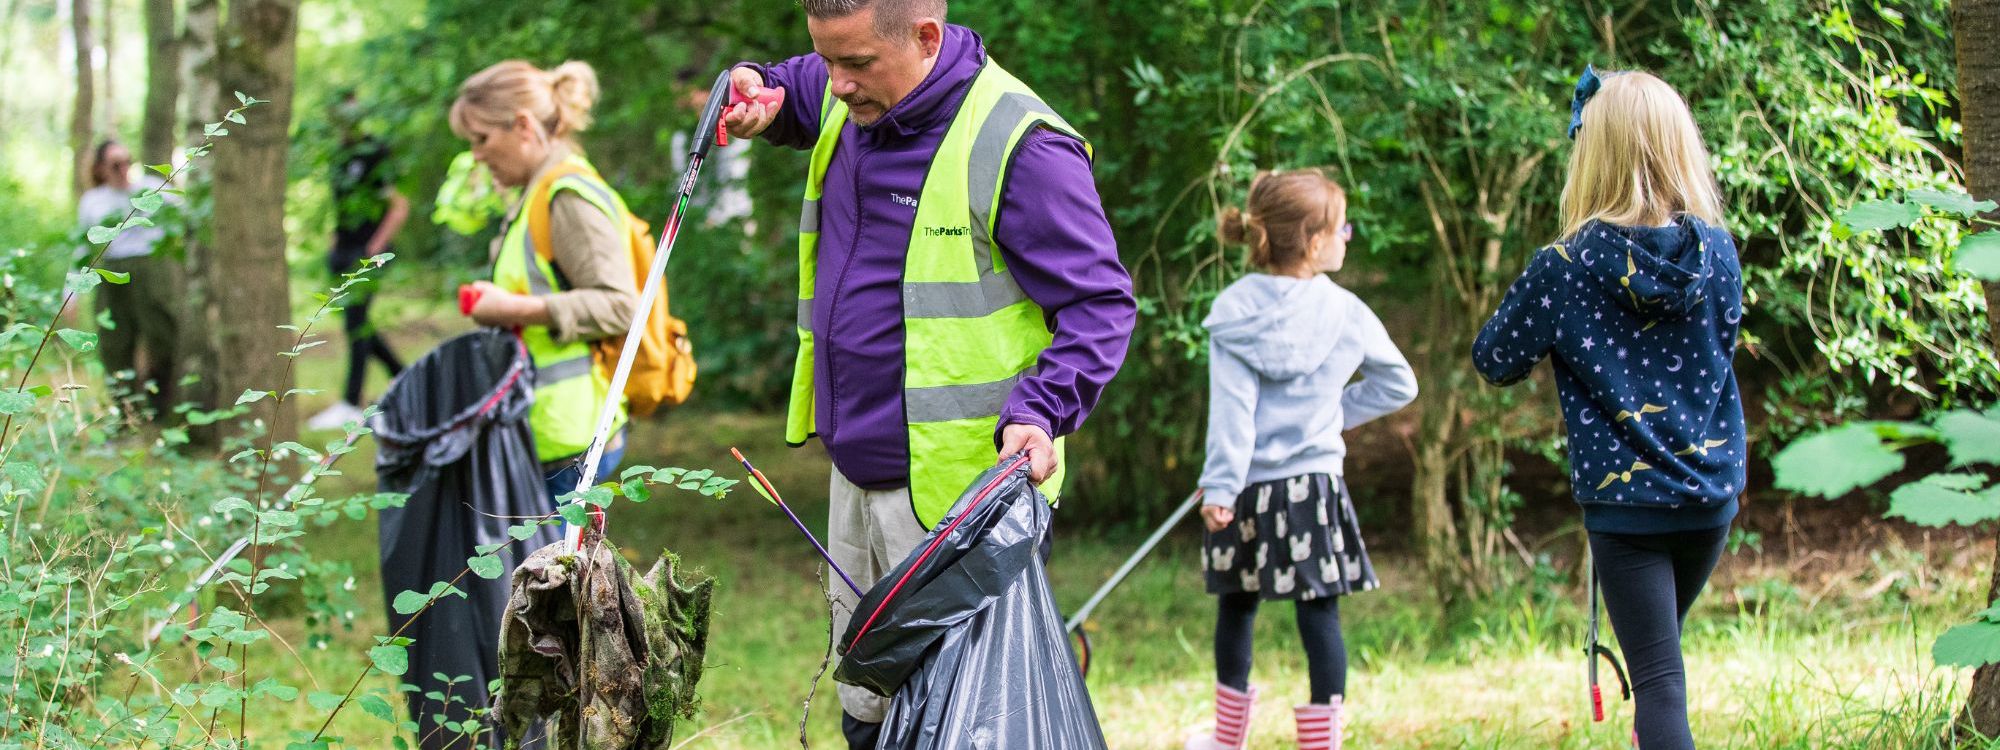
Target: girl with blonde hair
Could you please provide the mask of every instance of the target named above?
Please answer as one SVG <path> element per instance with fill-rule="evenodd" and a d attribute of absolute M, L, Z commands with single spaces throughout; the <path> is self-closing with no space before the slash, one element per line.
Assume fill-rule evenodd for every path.
<path fill-rule="evenodd" d="M 1582 507 L 1593 563 L 1605 605 L 1631 671 L 1637 744 L 1645 750 L 1692 750 L 1680 637 L 1686 615 L 1719 559 L 1745 483 L 1746 435 L 1732 363 L 1742 313 L 1740 268 L 1733 238 L 1723 229 L 1719 195 L 1698 129 L 1684 100 L 1663 80 L 1641 71 L 1598 74 L 1588 67 L 1576 86 L 1569 132 L 1575 143 L 1561 200 L 1562 238 L 1538 252 L 1477 337 L 1473 352 L 1476 367 L 1488 381 L 1505 386 L 1525 379 L 1540 360 L 1550 358 L 1567 431 L 1573 497 Z"/>
<path fill-rule="evenodd" d="M 1246 212 L 1230 207 L 1222 218 L 1223 240 L 1248 246 L 1254 271 L 1220 293 L 1204 323 L 1210 334 L 1210 396 L 1206 459 L 1202 476 L 1206 591 L 1218 597 L 1214 652 L 1217 676 L 1215 731 L 1189 740 L 1190 750 L 1231 750 L 1244 747 L 1257 690 L 1249 684 L 1255 617 L 1261 600 L 1292 600 L 1310 672 L 1310 700 L 1294 708 L 1298 746 L 1310 750 L 1336 750 L 1341 746 L 1347 661 L 1337 606 L 1341 597 L 1377 587 L 1344 480 L 1342 431 L 1396 411 L 1415 398 L 1417 385 L 1409 365 L 1367 304 L 1323 275 L 1341 269 L 1352 232 L 1341 187 L 1315 170 L 1261 174 L 1252 184 Z"/>

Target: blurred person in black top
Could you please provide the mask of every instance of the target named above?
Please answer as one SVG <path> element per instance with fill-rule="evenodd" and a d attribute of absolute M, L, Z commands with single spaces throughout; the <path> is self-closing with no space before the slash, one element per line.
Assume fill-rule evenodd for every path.
<path fill-rule="evenodd" d="M 328 268 L 335 277 L 358 270 L 364 260 L 387 251 L 409 215 L 409 200 L 396 189 L 394 177 L 388 168 L 391 153 L 385 143 L 361 131 L 362 112 L 356 96 L 350 92 L 335 108 L 332 118 L 343 134 L 330 179 L 336 220 L 334 239 L 328 257 Z M 379 359 L 393 378 L 404 366 L 370 322 L 368 313 L 379 281 L 372 277 L 350 288 L 343 307 L 343 326 L 349 345 L 349 367 L 341 400 L 308 420 L 308 429 L 334 429 L 361 417 L 362 392 L 370 359 Z"/>

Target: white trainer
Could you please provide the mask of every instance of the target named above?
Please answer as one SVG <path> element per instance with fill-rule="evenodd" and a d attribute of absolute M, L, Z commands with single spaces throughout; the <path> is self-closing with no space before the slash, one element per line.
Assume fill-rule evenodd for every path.
<path fill-rule="evenodd" d="M 358 407 L 344 401 L 339 401 L 309 418 L 306 423 L 307 429 L 319 431 L 341 429 L 348 423 L 360 420 L 363 416 L 363 411 Z"/>

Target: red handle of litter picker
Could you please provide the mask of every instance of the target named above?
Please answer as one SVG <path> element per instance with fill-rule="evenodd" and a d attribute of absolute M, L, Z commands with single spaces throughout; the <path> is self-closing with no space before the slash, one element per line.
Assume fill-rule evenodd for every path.
<path fill-rule="evenodd" d="M 483 294 L 478 288 L 471 284 L 465 284 L 458 287 L 458 306 L 462 315 L 469 316 Z"/>
<path fill-rule="evenodd" d="M 736 86 L 730 85 L 727 105 L 725 110 L 732 113 L 740 106 L 746 107 L 750 104 L 781 105 L 784 99 L 784 89 L 763 87 L 756 97 L 747 97 Z M 718 119 L 715 145 L 720 146 L 728 146 L 728 135 L 726 125 Z"/>
<path fill-rule="evenodd" d="M 1605 718 L 1602 695 L 1600 686 L 1596 685 L 1591 685 L 1591 691 L 1593 714 L 1593 718 L 1595 722 L 1603 722 Z"/>

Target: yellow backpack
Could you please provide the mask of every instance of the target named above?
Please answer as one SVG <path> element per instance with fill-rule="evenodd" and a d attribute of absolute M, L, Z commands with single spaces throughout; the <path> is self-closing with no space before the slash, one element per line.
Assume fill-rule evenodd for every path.
<path fill-rule="evenodd" d="M 696 365 L 686 323 L 669 312 L 666 279 L 662 278 L 660 292 L 653 302 L 625 388 L 628 410 L 635 417 L 649 416 L 661 405 L 677 406 L 689 399 L 696 376 Z M 528 200 L 528 228 L 538 255 L 554 264 L 549 214 L 554 182 L 564 176 L 586 173 L 602 184 L 603 180 L 584 164 L 572 161 L 555 166 L 536 182 Z M 628 237 L 628 252 L 636 288 L 643 293 L 657 250 L 648 225 L 626 210 L 624 216 Z M 624 338 L 615 336 L 592 342 L 594 363 L 607 377 L 614 371 L 623 348 Z"/>

